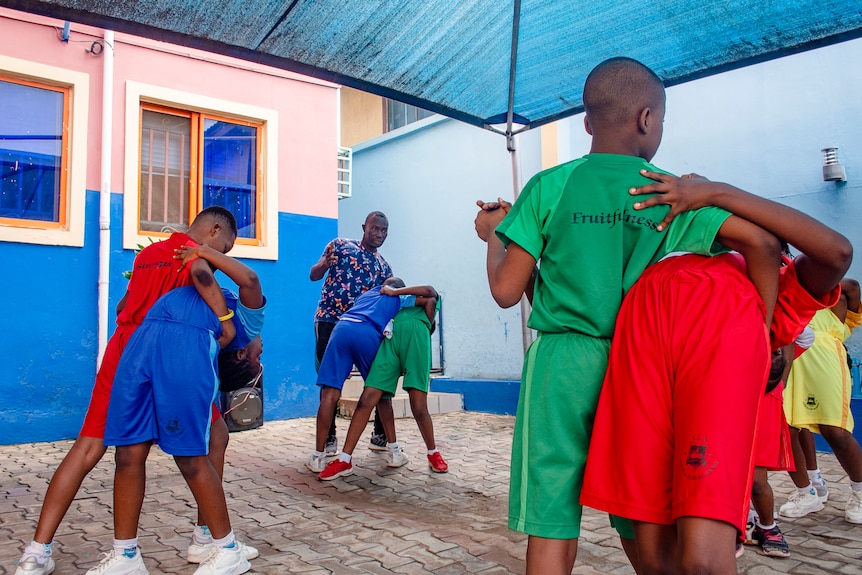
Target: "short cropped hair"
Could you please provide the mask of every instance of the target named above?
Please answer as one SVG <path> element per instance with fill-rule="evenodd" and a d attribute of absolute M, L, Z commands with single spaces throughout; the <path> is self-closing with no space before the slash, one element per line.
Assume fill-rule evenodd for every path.
<path fill-rule="evenodd" d="M 198 213 L 193 222 L 193 224 L 204 217 L 210 217 L 230 229 L 235 237 L 238 235 L 238 229 L 236 219 L 232 212 L 221 206 L 211 206 Z"/>
<path fill-rule="evenodd" d="M 387 217 L 383 212 L 379 211 L 371 211 L 367 216 L 365 220 L 365 224 L 366 223 L 371 219 L 374 217 L 378 217 L 383 219 L 387 221 L 388 223 L 388 219 Z"/>
<path fill-rule="evenodd" d="M 242 388 L 252 382 L 257 376 L 259 372 L 259 368 L 251 364 L 248 358 L 239 359 L 237 351 L 220 353 L 218 357 L 219 380 L 220 382 L 219 389 L 224 392 L 231 391 Z"/>
<path fill-rule="evenodd" d="M 628 121 L 634 115 L 645 107 L 652 107 L 664 100 L 664 87 L 660 78 L 648 67 L 634 59 L 623 57 L 617 57 L 606 60 L 595 67 L 588 76 L 585 83 L 583 95 L 584 108 L 591 125 L 616 126 Z"/>
<path fill-rule="evenodd" d="M 401 278 L 397 277 L 391 277 L 385 280 L 383 285 L 395 288 L 402 288 L 406 286 L 405 282 Z"/>

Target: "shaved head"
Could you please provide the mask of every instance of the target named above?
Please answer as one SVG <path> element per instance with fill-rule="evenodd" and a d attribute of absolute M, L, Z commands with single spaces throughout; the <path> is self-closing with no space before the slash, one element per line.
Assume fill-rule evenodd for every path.
<path fill-rule="evenodd" d="M 585 111 L 591 126 L 596 129 L 617 127 L 630 121 L 645 107 L 653 108 L 664 103 L 664 87 L 659 77 L 650 69 L 636 60 L 623 57 L 617 57 L 602 62 L 591 71 L 585 83 L 583 97 Z"/>

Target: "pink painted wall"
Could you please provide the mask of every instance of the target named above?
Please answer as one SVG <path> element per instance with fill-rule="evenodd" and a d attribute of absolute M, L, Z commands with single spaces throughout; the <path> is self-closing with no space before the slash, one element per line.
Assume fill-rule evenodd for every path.
<path fill-rule="evenodd" d="M 115 37 L 114 68 L 114 118 L 111 189 L 115 192 L 123 190 L 125 83 L 130 80 L 225 100 L 277 110 L 279 130 L 277 135 L 279 157 L 278 201 L 279 211 L 337 219 L 336 176 L 337 123 L 337 91 L 335 85 L 289 72 L 204 52 L 118 33 Z M 86 73 L 90 75 L 90 87 L 87 189 L 100 190 L 100 161 L 103 58 L 87 52 L 93 41 L 101 39 L 103 30 L 72 23 L 70 42 L 62 43 L 57 36 L 64 22 L 0 8 L 0 54 Z"/>

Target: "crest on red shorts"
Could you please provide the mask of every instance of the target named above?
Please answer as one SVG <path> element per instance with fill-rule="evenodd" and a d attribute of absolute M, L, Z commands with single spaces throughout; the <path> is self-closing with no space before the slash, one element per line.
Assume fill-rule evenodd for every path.
<path fill-rule="evenodd" d="M 711 473 L 717 465 L 714 455 L 710 451 L 708 442 L 706 438 L 701 436 L 694 436 L 691 441 L 686 459 L 683 467 L 685 475 L 692 479 L 699 479 L 705 477 Z"/>

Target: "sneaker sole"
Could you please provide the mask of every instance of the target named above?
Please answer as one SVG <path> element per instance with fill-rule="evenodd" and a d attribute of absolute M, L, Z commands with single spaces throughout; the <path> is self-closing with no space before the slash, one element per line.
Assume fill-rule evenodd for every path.
<path fill-rule="evenodd" d="M 387 462 L 387 467 L 393 468 L 397 468 L 401 467 L 405 465 L 409 462 L 409 460 L 405 460 L 405 461 L 397 463 L 391 462 Z"/>
<path fill-rule="evenodd" d="M 780 516 L 786 518 L 800 518 L 805 516 L 809 514 L 821 511 L 824 507 L 821 502 L 819 508 L 812 509 L 803 513 L 795 514 L 789 514 L 782 511 L 778 512 Z"/>
<path fill-rule="evenodd" d="M 790 556 L 790 551 L 783 550 L 774 548 L 770 549 L 763 548 L 761 547 L 759 551 L 762 555 L 771 557 L 786 558 Z"/>
<path fill-rule="evenodd" d="M 344 470 L 333 475 L 328 477 L 323 477 L 319 475 L 318 478 L 321 481 L 330 481 L 342 477 L 348 476 L 354 473 L 353 469 Z"/>
<path fill-rule="evenodd" d="M 204 553 L 187 553 L 187 562 L 196 564 L 200 564 L 208 558 L 211 551 Z M 246 551 L 245 556 L 246 560 L 252 560 L 259 557 L 259 550 L 256 549 L 252 552 L 249 551 L 250 548 L 248 546 L 244 546 Z"/>
<path fill-rule="evenodd" d="M 848 523 L 855 524 L 862 524 L 862 518 L 854 519 L 849 518 L 845 514 L 845 519 Z"/>
<path fill-rule="evenodd" d="M 439 473 L 447 473 L 448 471 L 448 467 L 445 469 L 437 469 L 433 467 L 433 466 L 429 464 L 429 468 L 430 468 L 432 472 Z"/>
<path fill-rule="evenodd" d="M 378 446 L 374 444 L 369 444 L 369 450 L 376 452 L 386 452 L 387 448 L 384 446 Z"/>
<path fill-rule="evenodd" d="M 306 463 L 305 467 L 310 471 L 313 473 L 318 474 L 323 471 L 324 467 L 320 469 L 316 469 L 307 463 Z"/>

